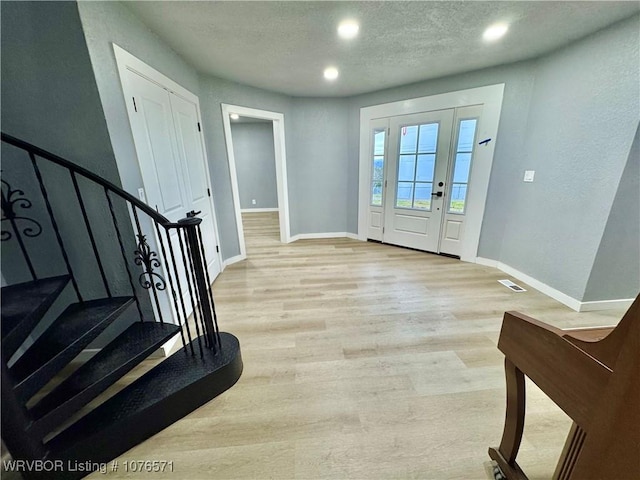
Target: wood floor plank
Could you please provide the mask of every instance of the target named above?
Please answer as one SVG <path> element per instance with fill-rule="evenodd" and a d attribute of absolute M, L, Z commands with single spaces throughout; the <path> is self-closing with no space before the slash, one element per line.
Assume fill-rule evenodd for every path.
<path fill-rule="evenodd" d="M 245 368 L 238 385 L 122 456 L 121 460 L 174 460 L 175 472 L 169 478 L 317 479 L 487 479 L 483 465 L 488 459 L 486 448 L 499 442 L 503 428 L 505 396 L 503 358 L 495 346 L 505 310 L 518 310 L 562 328 L 614 324 L 623 311 L 577 313 L 521 283 L 528 291 L 516 294 L 496 281 L 509 276 L 490 267 L 464 263 L 451 258 L 375 243 L 343 239 L 303 240 L 284 245 L 279 242 L 277 213 L 243 213 L 248 259 L 226 268 L 213 285 L 220 328 L 239 336 Z M 550 478 L 571 422 L 531 382 L 527 382 L 529 414 L 518 462 L 532 478 Z M 111 478 L 132 478 L 121 470 L 108 473 Z M 147 478 L 163 478 L 156 474 L 148 474 Z"/>

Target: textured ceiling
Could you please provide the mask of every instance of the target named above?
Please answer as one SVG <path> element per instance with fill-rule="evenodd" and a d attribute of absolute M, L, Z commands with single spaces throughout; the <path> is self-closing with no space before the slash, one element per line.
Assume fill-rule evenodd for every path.
<path fill-rule="evenodd" d="M 200 71 L 222 78 L 294 96 L 346 96 L 536 57 L 605 27 L 640 11 L 640 2 L 565 2 L 527 1 L 505 2 L 417 1 L 337 2 L 295 1 L 290 2 L 198 1 L 140 1 L 125 3 L 132 12 L 169 45 Z M 360 33 L 356 39 L 348 41 L 337 38 L 336 25 L 345 18 L 356 19 L 360 24 Z M 508 22 L 511 28 L 503 39 L 491 44 L 482 42 L 483 29 L 496 22 Z M 322 72 L 327 65 L 335 65 L 340 71 L 340 78 L 331 83 L 323 79 Z"/>

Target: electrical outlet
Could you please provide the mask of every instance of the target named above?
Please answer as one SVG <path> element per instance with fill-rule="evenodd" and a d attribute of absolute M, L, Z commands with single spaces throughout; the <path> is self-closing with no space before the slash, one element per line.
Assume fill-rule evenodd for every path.
<path fill-rule="evenodd" d="M 138 194 L 139 198 L 141 201 L 146 202 L 146 200 L 145 193 L 143 188 L 139 188 L 138 190 Z"/>
<path fill-rule="evenodd" d="M 256 199 L 252 199 L 252 205 L 256 205 L 257 203 Z"/>
<path fill-rule="evenodd" d="M 526 182 L 533 182 L 534 180 L 535 171 L 531 170 L 527 170 L 524 174 L 524 178 L 523 181 Z"/>

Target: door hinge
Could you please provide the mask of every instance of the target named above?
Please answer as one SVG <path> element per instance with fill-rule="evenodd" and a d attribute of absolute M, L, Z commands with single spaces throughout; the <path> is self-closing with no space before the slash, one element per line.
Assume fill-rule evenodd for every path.
<path fill-rule="evenodd" d="M 385 180 L 384 185 L 385 189 L 387 186 L 387 180 Z"/>
<path fill-rule="evenodd" d="M 136 97 L 132 97 L 134 107 L 134 111 L 137 112 L 137 108 L 135 98 Z"/>
<path fill-rule="evenodd" d="M 385 229 L 383 226 L 382 232 L 384 235 Z"/>
<path fill-rule="evenodd" d="M 199 122 L 197 122 L 197 126 L 199 133 L 201 130 L 201 126 Z"/>
<path fill-rule="evenodd" d="M 207 188 L 207 192 L 209 197 L 211 197 L 211 192 L 209 188 Z"/>
<path fill-rule="evenodd" d="M 390 127 L 388 127 L 387 134 L 388 135 L 390 135 Z"/>
<path fill-rule="evenodd" d="M 219 247 L 220 246 L 216 245 L 216 252 L 220 253 L 219 252 Z"/>

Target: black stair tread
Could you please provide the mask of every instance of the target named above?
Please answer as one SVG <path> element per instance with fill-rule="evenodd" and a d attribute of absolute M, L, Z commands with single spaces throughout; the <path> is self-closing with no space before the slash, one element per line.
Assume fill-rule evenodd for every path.
<path fill-rule="evenodd" d="M 59 417 L 58 422 L 65 419 L 102 392 L 180 331 L 180 327 L 172 324 L 163 324 L 155 322 L 136 322 L 129 327 L 115 339 L 89 360 L 46 396 L 30 409 L 30 414 L 37 420 L 55 413 Z"/>
<path fill-rule="evenodd" d="M 195 355 L 182 349 L 172 355 L 49 441 L 46 446 L 55 456 L 69 448 L 82 448 L 83 440 L 121 424 L 127 425 L 133 431 L 145 428 L 130 421 L 139 418 L 165 402 L 178 401 L 178 404 L 189 403 L 188 399 L 180 400 L 182 393 L 211 375 L 221 375 L 210 387 L 210 399 L 230 387 L 240 375 L 242 365 L 239 355 L 240 350 L 237 338 L 230 334 L 221 331 L 222 350 L 216 355 L 206 348 L 202 359 L 197 351 L 197 339 L 193 341 L 196 351 Z M 214 391 L 220 387 L 219 393 Z"/>
<path fill-rule="evenodd" d="M 115 297 L 71 304 L 14 364 L 9 370 L 13 380 L 17 383 L 16 392 L 23 397 L 30 396 L 51 379 L 53 375 L 63 367 L 78 354 L 130 305 L 133 301 L 133 297 Z"/>
<path fill-rule="evenodd" d="M 3 348 L 11 350 L 11 354 L 17 349 L 60 294 L 71 278 L 67 275 L 59 276 L 2 287 L 1 314 L 1 332 L 3 343 Z M 4 351 L 6 359 L 8 352 Z"/>

